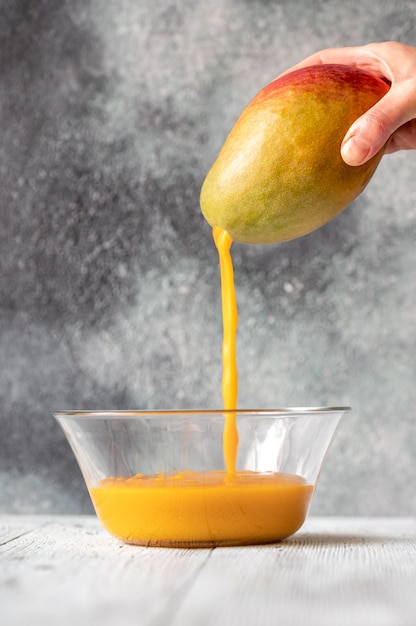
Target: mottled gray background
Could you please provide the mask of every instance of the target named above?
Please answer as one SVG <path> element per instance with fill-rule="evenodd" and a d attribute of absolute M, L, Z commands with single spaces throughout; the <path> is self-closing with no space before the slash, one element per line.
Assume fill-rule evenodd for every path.
<path fill-rule="evenodd" d="M 0 290 L 0 512 L 86 512 L 92 510 L 81 476 L 52 412 L 59 408 L 220 408 L 221 321 L 218 267 L 210 231 L 199 211 L 199 192 L 204 176 L 238 114 L 259 89 L 285 69 L 319 48 L 393 39 L 412 44 L 416 43 L 416 1 L 346 1 L 141 0 L 88 1 L 18 0 L 0 3 Z M 416 326 L 416 204 L 415 153 L 386 156 L 365 193 L 337 219 L 311 236 L 275 247 L 233 246 L 240 317 L 238 344 L 241 407 L 346 404 L 353 406 L 329 454 L 312 509 L 319 514 L 415 514 Z"/>

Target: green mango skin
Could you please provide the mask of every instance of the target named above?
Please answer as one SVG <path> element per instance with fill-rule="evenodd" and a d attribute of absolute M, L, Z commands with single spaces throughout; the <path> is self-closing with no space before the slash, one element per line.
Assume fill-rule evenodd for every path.
<path fill-rule="evenodd" d="M 270 244 L 291 240 L 309 233 L 331 220 L 349 205 L 363 190 L 372 176 L 382 156 L 384 147 L 370 161 L 360 166 L 349 166 L 341 159 L 340 148 L 345 134 L 353 122 L 376 103 L 390 88 L 386 82 L 364 71 L 350 66 L 330 64 L 306 67 L 287 74 L 275 80 L 259 92 L 244 110 L 232 129 L 202 186 L 200 201 L 202 213 L 210 225 L 224 228 L 235 241 L 254 244 Z"/>

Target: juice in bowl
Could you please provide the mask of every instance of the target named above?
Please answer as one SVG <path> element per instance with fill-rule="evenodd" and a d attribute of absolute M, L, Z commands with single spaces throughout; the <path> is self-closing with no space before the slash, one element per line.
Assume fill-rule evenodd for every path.
<path fill-rule="evenodd" d="M 201 210 L 211 226 L 220 261 L 223 323 L 223 408 L 210 411 L 62 411 L 54 413 L 75 454 L 99 519 L 111 534 L 128 543 L 151 546 L 202 547 L 269 543 L 279 541 L 295 533 L 305 521 L 325 456 L 340 421 L 349 408 L 341 407 L 242 410 L 237 407 L 238 385 L 236 352 L 237 314 L 231 251 L 233 241 L 249 244 L 273 244 L 303 236 L 331 220 L 363 190 L 373 174 L 382 155 L 382 150 L 363 166 L 351 167 L 343 162 L 340 153 L 341 141 L 352 122 L 380 99 L 390 88 L 385 82 L 358 69 L 335 65 L 322 65 L 290 72 L 262 89 L 241 114 L 207 176 L 201 190 Z"/>
<path fill-rule="evenodd" d="M 281 540 L 297 531 L 305 520 L 315 488 L 323 459 L 346 408 L 301 408 L 303 409 L 215 411 L 62 411 L 55 414 L 76 456 L 97 514 L 104 528 L 114 536 L 128 543 L 151 546 L 200 547 L 270 543 Z M 226 469 L 224 457 L 224 426 L 228 418 L 237 423 L 239 440 L 235 467 Z"/>

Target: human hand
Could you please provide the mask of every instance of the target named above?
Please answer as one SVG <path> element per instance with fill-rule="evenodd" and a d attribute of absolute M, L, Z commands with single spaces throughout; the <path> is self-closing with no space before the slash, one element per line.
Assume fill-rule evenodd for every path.
<path fill-rule="evenodd" d="M 341 155 L 347 164 L 355 166 L 365 163 L 386 144 L 385 153 L 391 153 L 400 150 L 416 149 L 416 48 L 396 42 L 384 42 L 355 47 L 325 49 L 310 56 L 289 70 L 290 71 L 303 67 L 318 64 L 339 63 L 358 67 L 389 82 L 391 86 L 390 90 L 368 111 L 354 122 L 345 135 L 341 148 Z"/>

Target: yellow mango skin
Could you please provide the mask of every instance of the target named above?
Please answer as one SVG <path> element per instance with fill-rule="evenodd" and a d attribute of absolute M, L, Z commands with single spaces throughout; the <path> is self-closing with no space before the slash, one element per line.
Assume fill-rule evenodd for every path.
<path fill-rule="evenodd" d="M 363 190 L 372 176 L 383 154 L 383 149 L 368 162 L 360 166 L 348 166 L 342 159 L 340 152 L 341 143 L 351 124 L 379 100 L 389 90 L 389 85 L 382 80 L 356 68 L 333 64 L 310 66 L 287 74 L 275 80 L 259 92 L 243 111 L 230 133 L 202 186 L 200 201 L 202 213 L 210 225 L 224 228 L 235 241 L 254 244 L 271 244 L 290 240 L 307 234 L 327 223 L 348 206 Z"/>

